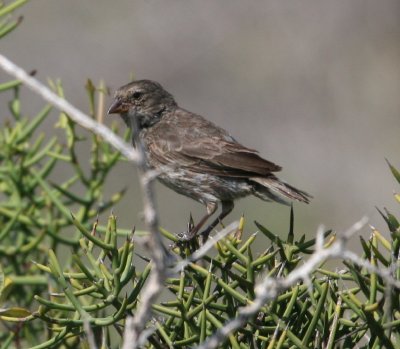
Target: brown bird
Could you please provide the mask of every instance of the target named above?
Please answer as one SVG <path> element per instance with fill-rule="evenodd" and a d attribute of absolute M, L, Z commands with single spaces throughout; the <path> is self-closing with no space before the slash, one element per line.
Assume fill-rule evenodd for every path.
<path fill-rule="evenodd" d="M 116 91 L 113 102 L 107 114 L 119 113 L 125 122 L 132 130 L 134 143 L 142 145 L 148 167 L 161 170 L 158 179 L 170 188 L 205 205 L 208 213 L 190 231 L 180 235 L 182 239 L 189 240 L 198 234 L 203 225 L 216 211 L 220 202 L 222 207 L 221 214 L 201 233 L 205 241 L 213 228 L 232 211 L 236 199 L 250 195 L 254 195 L 264 200 L 288 204 L 287 199 L 309 203 L 311 196 L 277 178 L 273 173 L 280 171 L 281 167 L 259 156 L 257 151 L 246 147 L 237 142 L 229 133 L 201 116 L 179 107 L 172 95 L 165 90 L 159 83 L 148 80 L 137 80 L 121 87 Z"/>

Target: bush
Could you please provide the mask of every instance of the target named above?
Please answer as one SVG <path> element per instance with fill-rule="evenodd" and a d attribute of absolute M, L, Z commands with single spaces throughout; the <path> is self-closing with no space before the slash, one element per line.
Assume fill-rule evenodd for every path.
<path fill-rule="evenodd" d="M 48 137 L 41 131 L 43 123 L 54 111 L 47 105 L 35 116 L 21 115 L 20 81 L 9 81 L 0 84 L 0 92 L 11 97 L 7 110 L 1 110 L 0 150 L 0 348 L 24 347 L 39 348 L 70 347 L 120 347 L 126 318 L 136 313 L 152 268 L 149 258 L 138 253 L 135 232 L 117 228 L 116 216 L 111 215 L 103 226 L 100 214 L 108 211 L 124 195 L 122 190 L 105 201 L 102 194 L 109 175 L 122 156 L 92 134 L 84 138 L 65 114 L 60 113 L 54 137 Z M 281 289 L 238 329 L 228 335 L 221 347 L 244 348 L 350 348 L 358 347 L 395 348 L 400 346 L 399 278 L 399 223 L 393 214 L 385 210 L 380 211 L 389 228 L 389 239 L 373 227 L 369 240 L 359 236 L 363 254 L 356 264 L 350 257 L 333 270 L 324 262 L 299 282 Z M 187 260 L 187 266 L 169 277 L 165 282 L 166 300 L 152 305 L 153 319 L 145 326 L 149 329 L 146 348 L 193 347 L 202 343 L 232 319 L 243 317 L 243 308 L 257 301 L 257 281 L 261 279 L 283 280 L 294 273 L 316 249 L 316 239 L 296 238 L 292 209 L 289 232 L 285 240 L 257 222 L 258 232 L 246 237 L 243 233 L 245 221 L 241 217 L 239 228 L 215 244 L 213 255 L 206 255 L 195 261 Z M 160 228 L 161 232 L 171 245 L 168 254 L 186 260 L 198 246 L 180 243 L 176 236 Z M 89 102 L 89 113 L 93 116 L 103 112 L 96 109 L 96 101 L 104 97 L 104 88 L 97 88 L 89 81 L 86 86 Z M 0 27 L 0 37 L 6 35 L 21 22 L 7 18 Z M 269 241 L 265 250 L 258 253 L 254 252 L 260 233 Z M 337 237 L 332 231 L 325 231 L 325 249 L 336 243 Z M 0 17 L 5 15 L 26 1 L 17 1 L 0 9 Z M 78 154 L 83 148 L 90 153 L 90 163 L 81 160 Z M 63 96 L 61 83 L 51 83 L 53 90 Z M 392 173 L 400 184 L 400 173 L 389 163 Z M 65 180 L 58 180 L 60 171 L 69 174 Z"/>

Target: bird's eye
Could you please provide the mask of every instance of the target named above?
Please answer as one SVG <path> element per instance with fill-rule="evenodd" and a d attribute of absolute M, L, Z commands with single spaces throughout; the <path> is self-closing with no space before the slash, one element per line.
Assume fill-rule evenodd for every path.
<path fill-rule="evenodd" d="M 141 97 L 143 93 L 141 92 L 135 91 L 137 92 L 134 92 L 132 96 L 133 96 L 133 98 L 137 99 Z"/>

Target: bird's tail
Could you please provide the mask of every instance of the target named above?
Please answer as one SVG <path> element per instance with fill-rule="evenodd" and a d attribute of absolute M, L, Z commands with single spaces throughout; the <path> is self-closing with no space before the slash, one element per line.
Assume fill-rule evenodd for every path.
<path fill-rule="evenodd" d="M 260 198 L 267 201 L 271 200 L 279 202 L 284 204 L 288 204 L 288 201 L 284 199 L 295 200 L 300 201 L 308 204 L 312 196 L 307 193 L 292 186 L 280 180 L 274 176 L 270 176 L 268 177 L 261 177 L 251 178 L 251 181 L 255 182 L 254 185 L 254 194 Z"/>

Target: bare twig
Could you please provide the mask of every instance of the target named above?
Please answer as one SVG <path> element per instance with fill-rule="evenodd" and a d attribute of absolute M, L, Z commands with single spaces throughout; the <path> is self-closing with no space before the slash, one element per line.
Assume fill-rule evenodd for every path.
<path fill-rule="evenodd" d="M 166 250 L 162 242 L 161 235 L 158 230 L 158 219 L 155 204 L 153 185 L 155 177 L 152 170 L 148 168 L 144 148 L 137 133 L 138 127 L 136 117 L 129 118 L 132 123 L 133 141 L 140 156 L 138 164 L 141 185 L 143 193 L 144 207 L 144 214 L 147 227 L 151 233 L 148 242 L 148 248 L 151 252 L 152 256 L 152 269 L 150 277 L 142 296 L 141 301 L 141 305 L 135 314 L 133 319 L 128 318 L 125 329 L 123 349 L 133 349 L 142 346 L 150 333 L 145 331 L 146 323 L 151 317 L 151 307 L 158 297 L 162 290 L 168 266 L 165 252 Z"/>
<path fill-rule="evenodd" d="M 66 113 L 70 118 L 81 126 L 99 136 L 108 143 L 120 152 L 131 161 L 137 162 L 140 155 L 134 148 L 119 137 L 107 127 L 97 122 L 87 115 L 75 107 L 70 103 L 53 92 L 47 87 L 9 60 L 4 56 L 0 54 L 0 67 L 8 73 L 18 79 L 52 105 L 58 109 Z"/>
<path fill-rule="evenodd" d="M 97 349 L 97 347 L 93 331 L 92 330 L 89 320 L 89 317 L 85 317 L 84 320 L 83 325 L 85 333 L 87 338 L 87 342 L 89 349 Z"/>

